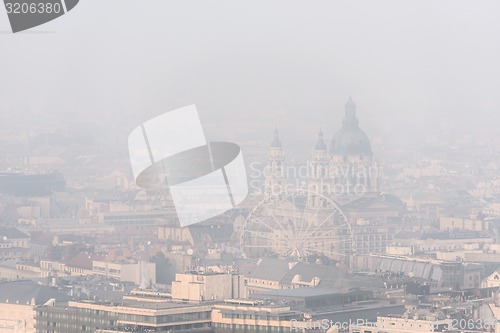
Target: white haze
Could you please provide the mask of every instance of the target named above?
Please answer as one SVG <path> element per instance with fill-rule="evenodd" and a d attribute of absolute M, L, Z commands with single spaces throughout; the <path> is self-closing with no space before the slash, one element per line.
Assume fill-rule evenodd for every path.
<path fill-rule="evenodd" d="M 350 94 L 357 104 L 361 125 L 377 147 L 424 142 L 431 136 L 447 139 L 470 135 L 493 145 L 498 138 L 497 129 L 500 118 L 500 26 L 498 1 L 400 1 L 237 1 L 81 0 L 79 5 L 67 15 L 24 33 L 11 34 L 5 10 L 0 10 L 0 128 L 28 132 L 34 129 L 65 127 L 84 128 L 89 134 L 112 139 L 118 150 L 125 149 L 127 133 L 141 122 L 157 114 L 188 104 L 196 104 L 210 139 L 235 141 L 243 145 L 266 146 L 271 139 L 274 123 L 279 124 L 283 144 L 307 151 L 314 145 L 318 129 L 322 125 L 327 142 L 341 125 L 344 104 Z"/>

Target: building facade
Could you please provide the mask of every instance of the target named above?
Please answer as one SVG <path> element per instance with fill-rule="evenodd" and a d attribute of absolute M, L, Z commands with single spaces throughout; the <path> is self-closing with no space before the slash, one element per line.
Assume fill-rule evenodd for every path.
<path fill-rule="evenodd" d="M 245 297 L 246 293 L 245 282 L 242 276 L 238 274 L 226 273 L 185 273 L 176 275 L 175 281 L 172 282 L 172 297 L 175 300 L 190 301 L 223 300 L 229 298 L 238 298 Z"/>
<path fill-rule="evenodd" d="M 36 308 L 36 333 L 54 333 L 123 332 L 171 332 L 175 331 L 182 332 L 211 332 L 211 315 L 212 305 L 208 303 L 202 304 L 190 304 L 157 299 L 136 298 L 124 299 L 118 302 L 97 303 L 91 302 L 76 302 L 72 301 L 65 303 L 40 306 Z"/>
<path fill-rule="evenodd" d="M 317 142 L 312 153 L 312 158 L 308 163 L 307 190 L 329 196 L 336 200 L 342 200 L 348 197 L 357 197 L 379 193 L 379 168 L 377 163 L 374 159 L 369 138 L 359 126 L 359 121 L 356 115 L 356 105 L 350 97 L 345 106 L 345 115 L 341 129 L 334 135 L 328 149 L 324 142 L 322 129 L 319 132 Z M 265 175 L 265 195 L 278 194 L 284 191 L 289 180 L 282 145 L 278 135 L 278 131 L 276 128 L 270 147 Z M 315 207 L 320 203 L 311 197 L 308 203 L 310 207 Z"/>

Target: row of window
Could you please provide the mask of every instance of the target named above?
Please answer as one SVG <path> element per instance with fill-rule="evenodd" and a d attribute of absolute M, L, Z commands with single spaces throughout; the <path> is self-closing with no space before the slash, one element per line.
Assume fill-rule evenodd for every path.
<path fill-rule="evenodd" d="M 259 332 L 278 333 L 286 333 L 291 332 L 291 328 L 288 322 L 286 326 L 264 326 L 252 325 L 232 324 L 214 323 L 213 327 L 215 333 L 255 333 Z"/>
<path fill-rule="evenodd" d="M 185 322 L 187 321 L 209 319 L 211 318 L 211 311 L 205 311 L 203 312 L 199 312 L 183 313 L 166 315 L 156 316 L 150 316 L 131 314 L 119 314 L 119 320 L 122 320 L 130 322 L 155 323 L 159 324 L 181 322 Z"/>

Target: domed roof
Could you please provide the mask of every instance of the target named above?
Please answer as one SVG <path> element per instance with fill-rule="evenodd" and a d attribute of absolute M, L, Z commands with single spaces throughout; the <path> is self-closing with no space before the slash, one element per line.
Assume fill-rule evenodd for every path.
<path fill-rule="evenodd" d="M 345 107 L 345 116 L 342 127 L 334 136 L 331 142 L 329 152 L 333 155 L 358 155 L 371 156 L 372 154 L 371 145 L 368 136 L 358 127 L 358 120 L 356 116 L 356 106 L 350 97 Z"/>

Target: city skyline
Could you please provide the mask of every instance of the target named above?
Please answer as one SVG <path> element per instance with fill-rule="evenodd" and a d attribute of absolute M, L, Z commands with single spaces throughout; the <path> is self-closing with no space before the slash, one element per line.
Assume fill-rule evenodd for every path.
<path fill-rule="evenodd" d="M 409 1 L 325 0 L 310 2 L 295 0 L 257 1 L 73 0 L 5 0 L 5 10 L 0 9 L 0 333 L 246 333 L 269 332 L 292 333 L 500 333 L 500 113 L 500 50 L 500 1 L 432 0 Z"/>

